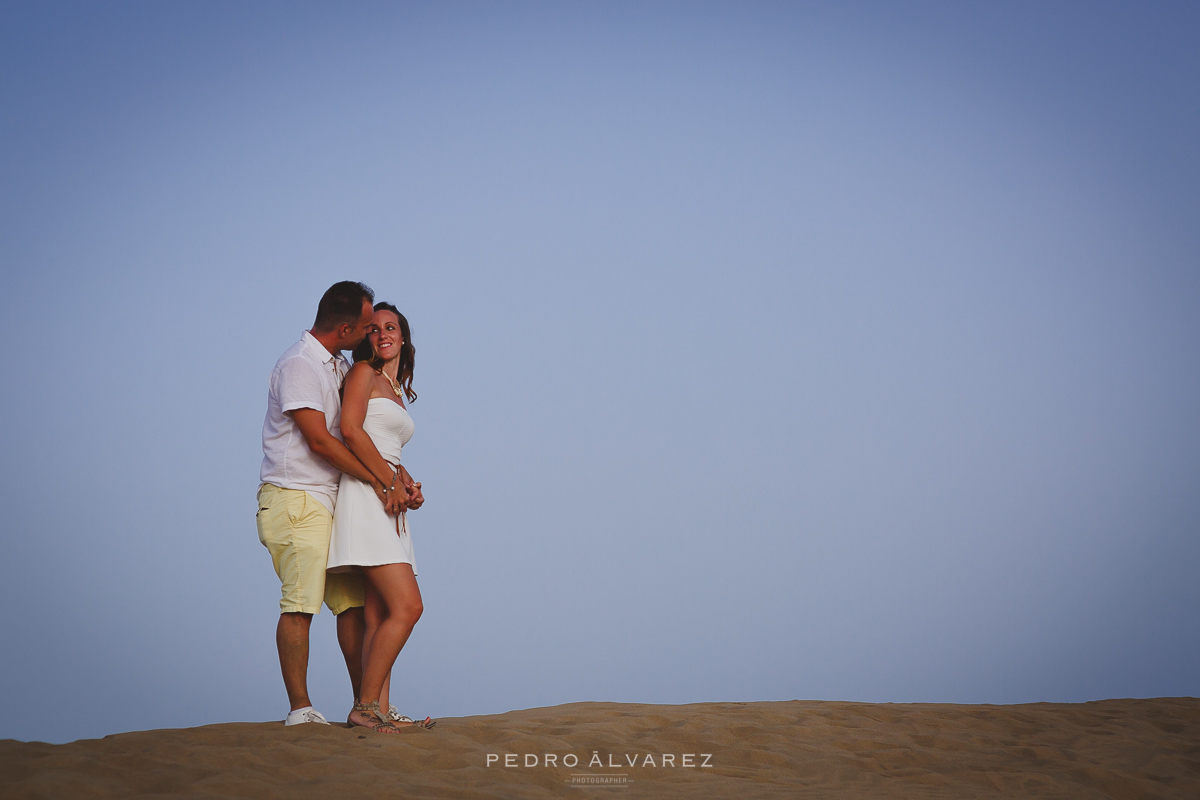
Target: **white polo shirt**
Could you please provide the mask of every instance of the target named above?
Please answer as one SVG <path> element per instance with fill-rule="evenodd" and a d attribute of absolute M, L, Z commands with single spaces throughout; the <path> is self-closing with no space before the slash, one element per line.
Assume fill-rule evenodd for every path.
<path fill-rule="evenodd" d="M 350 366 L 343 356 L 332 354 L 306 330 L 301 339 L 281 356 L 270 375 L 267 410 L 262 437 L 264 457 L 260 471 L 260 480 L 283 488 L 307 491 L 333 512 L 340 478 L 340 471 L 312 452 L 289 412 L 302 408 L 312 408 L 324 413 L 329 432 L 341 441 L 339 389 Z"/>

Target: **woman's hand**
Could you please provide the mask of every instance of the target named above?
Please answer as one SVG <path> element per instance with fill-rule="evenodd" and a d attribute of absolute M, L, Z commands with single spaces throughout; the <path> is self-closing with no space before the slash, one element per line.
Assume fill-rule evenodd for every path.
<path fill-rule="evenodd" d="M 411 497 L 405 486 L 398 482 L 388 489 L 387 494 L 387 501 L 385 505 L 387 513 L 392 516 L 396 516 L 406 510 L 410 507 Z"/>
<path fill-rule="evenodd" d="M 392 516 L 397 516 L 408 508 L 409 498 L 403 487 L 397 487 L 396 489 L 389 492 L 389 502 L 386 506 L 387 513 Z"/>
<path fill-rule="evenodd" d="M 394 491 L 375 480 L 371 485 L 385 509 L 385 513 L 391 516 L 396 516 L 408 508 L 409 497 L 402 487 L 398 487 L 398 491 Z"/>
<path fill-rule="evenodd" d="M 425 501 L 421 489 L 421 483 L 415 482 L 409 486 L 408 503 L 407 508 L 410 510 L 415 510 L 421 507 Z"/>
<path fill-rule="evenodd" d="M 392 516 L 397 516 L 408 508 L 409 498 L 409 487 L 404 483 L 402 474 L 398 468 L 392 472 L 390 484 L 386 487 L 387 495 L 385 506 L 387 513 Z"/>

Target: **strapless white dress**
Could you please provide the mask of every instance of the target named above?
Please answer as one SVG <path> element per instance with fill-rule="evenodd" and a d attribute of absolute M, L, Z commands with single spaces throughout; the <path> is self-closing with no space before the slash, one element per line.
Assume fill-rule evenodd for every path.
<path fill-rule="evenodd" d="M 341 478 L 336 500 L 327 567 L 330 572 L 353 571 L 356 567 L 400 563 L 410 564 L 416 574 L 416 565 L 406 513 L 396 517 L 387 515 L 383 505 L 370 485 L 344 473 Z M 390 398 L 369 398 L 363 426 L 383 458 L 394 466 L 401 463 L 402 448 L 413 436 L 414 424 L 406 409 Z"/>

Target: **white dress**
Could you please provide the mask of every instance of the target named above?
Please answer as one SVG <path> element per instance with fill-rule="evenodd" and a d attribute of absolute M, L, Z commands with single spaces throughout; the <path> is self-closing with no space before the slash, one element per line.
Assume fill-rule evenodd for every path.
<path fill-rule="evenodd" d="M 335 506 L 327 569 L 331 572 L 351 571 L 359 566 L 373 566 L 396 563 L 409 563 L 416 575 L 416 564 L 405 512 L 398 517 L 388 516 L 383 505 L 370 485 L 346 474 L 342 474 Z M 406 409 L 388 397 L 369 398 L 363 428 L 370 437 L 382 457 L 394 466 L 400 464 L 402 448 L 413 436 L 414 424 Z"/>

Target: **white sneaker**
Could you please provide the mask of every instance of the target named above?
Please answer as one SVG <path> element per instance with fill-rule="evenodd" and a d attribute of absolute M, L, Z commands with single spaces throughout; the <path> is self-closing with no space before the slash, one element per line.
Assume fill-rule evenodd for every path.
<path fill-rule="evenodd" d="M 314 709 L 311 705 L 304 708 L 295 710 L 290 712 L 283 723 L 288 726 L 306 723 L 316 723 L 328 725 L 330 724 L 322 714 Z"/>

